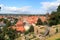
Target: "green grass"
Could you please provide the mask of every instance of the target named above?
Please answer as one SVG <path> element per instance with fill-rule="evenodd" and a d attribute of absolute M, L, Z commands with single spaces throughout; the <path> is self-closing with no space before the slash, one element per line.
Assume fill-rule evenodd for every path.
<path fill-rule="evenodd" d="M 55 39 L 58 40 L 60 40 L 60 38 Z"/>

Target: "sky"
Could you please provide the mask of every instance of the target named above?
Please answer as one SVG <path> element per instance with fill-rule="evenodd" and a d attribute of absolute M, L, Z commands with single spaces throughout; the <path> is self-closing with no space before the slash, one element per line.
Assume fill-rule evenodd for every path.
<path fill-rule="evenodd" d="M 60 3 L 60 0 L 0 0 L 0 8 L 1 6 L 0 14 L 4 13 L 2 14 L 6 13 L 10 14 L 8 13 L 19 14 L 46 14 L 47 12 L 51 13 L 52 11 L 56 11 L 57 8 Z"/>

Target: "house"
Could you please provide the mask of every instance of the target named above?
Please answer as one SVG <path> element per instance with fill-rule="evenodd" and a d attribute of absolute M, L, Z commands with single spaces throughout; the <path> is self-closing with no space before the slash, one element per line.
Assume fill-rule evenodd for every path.
<path fill-rule="evenodd" d="M 2 16 L 0 16 L 0 19 L 4 17 Z"/>
<path fill-rule="evenodd" d="M 23 21 L 22 20 L 18 20 L 18 21 L 15 25 L 14 27 L 13 25 L 13 29 L 17 29 L 15 30 L 19 32 L 24 32 L 25 31 Z"/>
<path fill-rule="evenodd" d="M 2 20 L 0 23 L 0 27 L 4 27 L 6 25 Z"/>
<path fill-rule="evenodd" d="M 42 22 L 47 21 L 47 18 L 44 16 L 21 16 L 18 20 L 18 21 L 15 26 L 17 26 L 14 28 L 18 31 L 23 32 L 25 31 L 24 24 L 24 20 L 25 20 L 30 24 L 36 23 L 39 17 L 42 21 Z"/>
<path fill-rule="evenodd" d="M 41 16 L 38 18 L 40 18 L 42 22 L 48 21 L 47 20 L 46 16 Z"/>

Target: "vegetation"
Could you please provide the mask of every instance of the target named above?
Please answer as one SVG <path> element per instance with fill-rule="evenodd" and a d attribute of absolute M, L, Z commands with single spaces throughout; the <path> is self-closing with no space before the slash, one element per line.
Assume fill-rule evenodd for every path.
<path fill-rule="evenodd" d="M 60 40 L 60 38 L 55 39 L 58 40 Z"/>
<path fill-rule="evenodd" d="M 30 32 L 34 32 L 34 28 L 31 24 L 29 31 Z"/>
<path fill-rule="evenodd" d="M 49 24 L 45 21 L 44 20 L 43 25 L 47 25 Z"/>
<path fill-rule="evenodd" d="M 1 20 L 0 18 L 0 21 L 4 21 L 2 22 L 6 24 L 3 28 L 2 26 L 2 30 L 0 27 L 0 40 L 13 40 L 18 37 L 17 31 L 12 29 L 13 28 L 9 28 L 11 25 L 11 21 L 7 21 L 9 20 L 7 19 L 2 18 Z M 14 24 L 16 24 L 17 21 L 15 20 Z"/>
<path fill-rule="evenodd" d="M 17 38 L 17 34 L 16 30 L 14 30 L 10 28 L 7 32 L 6 34 L 8 35 L 10 40 L 15 40 L 13 39 Z"/>
<path fill-rule="evenodd" d="M 60 24 L 60 4 L 57 9 L 57 11 L 53 11 L 50 16 L 49 23 L 50 26 Z"/>
<path fill-rule="evenodd" d="M 43 24 L 40 18 L 38 18 L 36 25 L 43 25 Z"/>
<path fill-rule="evenodd" d="M 13 28 L 9 28 L 9 27 L 15 25 L 18 20 L 19 19 L 14 18 L 14 22 L 12 23 L 11 24 L 11 20 L 6 19 L 2 18 L 1 20 L 0 18 L 0 23 L 2 21 L 6 24 L 3 28 L 2 26 L 2 30 L 0 27 L 0 40 L 13 40 L 17 38 L 18 36 L 17 31 L 12 29 Z M 48 22 L 50 26 L 60 24 L 60 4 L 57 9 L 57 11 L 53 11 L 50 16 L 50 20 L 49 18 Z M 32 35 L 34 31 L 34 27 L 31 25 L 29 30 L 24 33 L 25 35 L 31 33 Z M 39 17 L 36 24 L 37 25 L 46 25 L 47 23 L 45 20 L 44 24 Z M 60 37 L 58 33 L 58 36 L 55 36 L 54 34 L 53 38 L 55 39 L 56 37 Z M 56 28 L 56 34 L 58 32 L 58 28 Z M 58 38 L 55 40 L 60 40 L 60 38 Z M 36 38 L 36 36 L 33 37 Z M 37 39 L 35 40 L 40 40 L 38 39 Z M 12 25 L 12 24 L 13 24 L 14 25 Z"/>
<path fill-rule="evenodd" d="M 25 32 L 25 35 L 31 32 L 34 32 L 34 27 L 31 25 L 29 30 Z"/>

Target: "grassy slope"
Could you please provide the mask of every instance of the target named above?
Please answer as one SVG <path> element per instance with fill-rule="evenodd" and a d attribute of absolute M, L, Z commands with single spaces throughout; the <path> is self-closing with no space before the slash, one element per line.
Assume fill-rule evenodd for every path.
<path fill-rule="evenodd" d="M 52 36 L 47 38 L 46 40 L 57 40 L 55 39 L 60 38 L 60 33 L 58 33 Z M 60 29 L 60 26 L 57 27 Z M 60 24 L 59 23 L 59 25 L 60 25 Z"/>
<path fill-rule="evenodd" d="M 57 33 L 57 34 L 50 37 L 45 40 L 54 40 L 58 38 L 60 38 L 60 33 Z"/>

